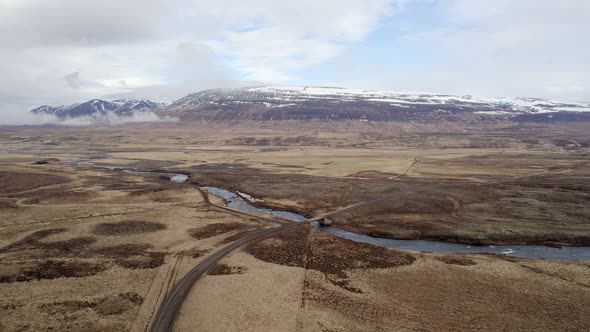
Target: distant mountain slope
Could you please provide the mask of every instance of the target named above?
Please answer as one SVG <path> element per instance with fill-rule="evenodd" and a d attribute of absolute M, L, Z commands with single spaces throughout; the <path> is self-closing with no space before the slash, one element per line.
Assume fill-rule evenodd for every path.
<path fill-rule="evenodd" d="M 590 111 L 590 104 L 574 103 L 564 103 L 535 98 L 479 98 L 468 96 L 458 96 L 435 94 L 398 93 L 393 92 L 323 87 L 303 87 L 270 86 L 248 88 L 207 90 L 185 96 L 160 111 L 164 114 L 184 120 L 251 120 L 258 121 L 281 120 L 347 120 L 370 121 L 446 121 L 511 119 L 518 121 L 545 121 L 575 119 L 590 120 Z M 556 116 L 536 116 L 550 112 Z"/>
<path fill-rule="evenodd" d="M 207 120 L 221 122 L 294 120 L 299 121 L 317 120 L 324 121 L 333 120 L 415 122 L 439 123 L 446 122 L 465 122 L 472 123 L 502 121 L 527 122 L 571 122 L 590 121 L 590 103 L 565 103 L 535 98 L 480 98 L 469 96 L 459 96 L 436 94 L 401 93 L 382 91 L 321 87 L 268 86 L 262 87 L 227 89 L 211 89 L 188 95 L 168 105 L 145 100 L 116 100 L 110 101 L 95 99 L 83 103 L 56 107 L 42 106 L 31 110 L 32 113 L 53 115 L 60 121 L 88 119 L 95 123 L 109 123 L 146 121 L 145 116 L 150 115 L 149 121 L 158 121 L 164 119 L 179 119 L 186 122 Z"/>
<path fill-rule="evenodd" d="M 152 111 L 164 108 L 165 104 L 144 100 L 123 100 L 121 99 L 110 101 L 94 99 L 83 103 L 54 107 L 45 105 L 31 110 L 32 113 L 39 114 L 47 114 L 54 115 L 61 119 L 68 118 L 77 118 L 87 116 L 93 116 L 111 114 L 122 117 L 131 116 L 137 112 Z"/>

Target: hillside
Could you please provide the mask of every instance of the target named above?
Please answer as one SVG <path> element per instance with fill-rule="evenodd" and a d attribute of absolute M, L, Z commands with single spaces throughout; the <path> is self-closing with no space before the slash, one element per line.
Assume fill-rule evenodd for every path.
<path fill-rule="evenodd" d="M 353 89 L 318 87 L 295 87 L 272 86 L 250 88 L 205 90 L 179 99 L 166 108 L 161 110 L 161 114 L 176 117 L 182 120 L 209 120 L 224 121 L 247 120 L 260 121 L 283 120 L 347 120 L 370 121 L 457 121 L 468 120 L 491 121 L 495 119 L 521 121 L 571 121 L 590 120 L 590 104 L 558 102 L 535 98 L 478 98 L 470 96 L 458 96 L 434 94 L 397 93 L 393 92 Z"/>
<path fill-rule="evenodd" d="M 60 119 L 73 118 L 77 118 L 87 116 L 105 115 L 110 113 L 116 116 L 132 116 L 138 112 L 151 111 L 163 108 L 166 104 L 153 102 L 146 100 L 126 100 L 120 99 L 109 101 L 98 99 L 95 99 L 82 103 L 54 107 L 45 105 L 31 110 L 32 113 L 37 114 L 47 114 L 54 115 Z"/>
<path fill-rule="evenodd" d="M 266 122 L 271 121 L 331 121 L 449 123 L 492 123 L 500 121 L 519 122 L 571 122 L 590 121 L 590 103 L 565 103 L 536 98 L 486 98 L 420 93 L 402 93 L 357 89 L 318 87 L 267 86 L 261 87 L 226 89 L 211 89 L 188 95 L 168 105 L 145 100 L 116 100 L 110 101 L 95 99 L 83 103 L 56 107 L 42 106 L 30 111 L 35 114 L 50 114 L 62 120 L 82 118 L 98 119 L 111 116 L 126 119 L 126 122 L 135 122 L 134 117 L 139 114 L 150 114 L 157 120 L 156 113 L 160 118 L 177 119 L 184 122 L 199 121 L 231 122 L 248 121 Z"/>

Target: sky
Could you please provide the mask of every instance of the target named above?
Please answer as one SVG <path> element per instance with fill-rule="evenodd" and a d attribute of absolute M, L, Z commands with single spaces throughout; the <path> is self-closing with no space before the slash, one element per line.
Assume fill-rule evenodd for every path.
<path fill-rule="evenodd" d="M 16 114 L 42 104 L 58 105 L 84 101 L 93 98 L 138 98 L 169 102 L 190 93 L 205 89 L 265 85 L 312 85 L 485 96 L 531 96 L 567 101 L 590 101 L 590 0 L 302 0 L 292 1 L 258 0 L 241 1 L 235 0 L 0 0 L 0 114 Z"/>

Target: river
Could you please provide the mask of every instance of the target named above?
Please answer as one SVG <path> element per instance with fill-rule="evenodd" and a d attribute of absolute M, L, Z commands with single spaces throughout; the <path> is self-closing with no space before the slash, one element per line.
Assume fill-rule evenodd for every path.
<path fill-rule="evenodd" d="M 480 246 L 438 241 L 418 240 L 402 240 L 373 237 L 346 231 L 333 226 L 322 226 L 315 222 L 311 224 L 323 231 L 338 237 L 350 240 L 393 249 L 441 253 L 463 253 L 475 254 L 490 253 L 517 257 L 541 259 L 570 260 L 582 261 L 590 260 L 590 247 L 586 246 L 568 247 L 552 247 L 541 245 L 488 245 Z M 228 207 L 245 212 L 271 215 L 297 222 L 302 222 L 308 220 L 303 216 L 295 213 L 266 208 L 258 208 L 250 204 L 240 196 L 228 190 L 214 187 L 201 187 L 201 189 L 226 200 Z"/>
<path fill-rule="evenodd" d="M 539 245 L 487 245 L 479 246 L 439 241 L 417 240 L 401 240 L 375 237 L 354 233 L 330 226 L 321 226 L 316 221 L 311 224 L 320 230 L 341 238 L 387 248 L 425 252 L 444 253 L 481 254 L 487 253 L 526 258 L 560 260 L 590 261 L 590 246 L 576 246 L 554 247 Z M 260 208 L 252 205 L 238 194 L 225 189 L 214 187 L 199 187 L 210 194 L 223 198 L 226 202 L 228 207 L 245 212 L 274 216 L 295 222 L 306 222 L 307 218 L 297 213 L 268 208 Z M 188 181 L 188 176 L 184 174 L 153 172 L 143 172 L 136 169 L 117 166 L 102 166 L 108 169 L 122 171 L 127 173 L 161 175 L 168 176 L 174 183 L 182 183 Z"/>

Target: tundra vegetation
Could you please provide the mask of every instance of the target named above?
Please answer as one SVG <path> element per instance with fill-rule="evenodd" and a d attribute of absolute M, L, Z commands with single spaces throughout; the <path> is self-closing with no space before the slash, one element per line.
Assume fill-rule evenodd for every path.
<path fill-rule="evenodd" d="M 167 293 L 189 270 L 225 246 L 246 237 L 257 230 L 278 226 L 259 217 L 245 215 L 215 207 L 226 204 L 222 199 L 199 191 L 198 186 L 214 186 L 250 195 L 253 205 L 296 212 L 310 218 L 366 201 L 383 199 L 330 217 L 334 227 L 376 237 L 437 240 L 470 244 L 540 244 L 554 246 L 590 245 L 590 158 L 588 125 L 581 123 L 532 124 L 457 128 L 425 123 L 386 124 L 357 122 L 252 122 L 241 125 L 192 123 L 139 124 L 105 128 L 0 128 L 0 183 L 0 331 L 32 330 L 146 330 Z M 193 286 L 174 322 L 174 330 L 216 330 L 220 321 L 226 330 L 323 331 L 490 330 L 583 331 L 590 323 L 590 262 L 529 259 L 490 255 L 434 253 L 401 251 L 341 239 L 305 224 L 252 242 L 229 254 Z M 174 184 L 163 173 L 190 174 L 188 183 Z M 105 169 L 107 165 L 157 172 L 152 175 Z"/>

